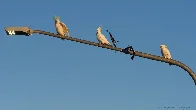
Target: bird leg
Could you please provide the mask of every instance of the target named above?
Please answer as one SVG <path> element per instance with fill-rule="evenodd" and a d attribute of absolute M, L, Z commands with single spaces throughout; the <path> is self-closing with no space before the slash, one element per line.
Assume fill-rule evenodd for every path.
<path fill-rule="evenodd" d="M 61 37 L 62 40 L 65 40 L 63 39 L 65 38 Z"/>
<path fill-rule="evenodd" d="M 65 35 L 60 37 L 62 38 L 61 39 L 63 40 L 67 37 Z"/>
<path fill-rule="evenodd" d="M 101 44 L 103 45 L 110 46 L 109 44 L 105 43 Z"/>
<path fill-rule="evenodd" d="M 111 46 L 113 45 L 107 44 L 105 45 Z"/>
<path fill-rule="evenodd" d="M 170 67 L 172 64 L 169 63 Z M 169 60 L 170 60 L 170 59 L 169 58 Z"/>
<path fill-rule="evenodd" d="M 169 58 L 165 57 L 164 58 L 171 60 Z M 169 63 L 170 67 L 172 64 Z"/>
<path fill-rule="evenodd" d="M 70 37 L 69 33 L 65 34 L 68 36 L 66 37 Z"/>
<path fill-rule="evenodd" d="M 58 34 L 56 35 L 60 35 L 60 38 L 63 40 L 64 40 L 62 36 L 63 35 Z M 58 37 L 58 38 L 59 38 L 59 37 Z"/>
<path fill-rule="evenodd" d="M 99 45 L 102 45 L 101 41 L 100 43 L 99 41 Z"/>

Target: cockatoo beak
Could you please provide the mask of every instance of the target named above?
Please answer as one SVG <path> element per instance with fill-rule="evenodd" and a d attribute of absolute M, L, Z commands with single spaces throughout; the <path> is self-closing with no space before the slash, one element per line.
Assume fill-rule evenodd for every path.
<path fill-rule="evenodd" d="M 53 19 L 56 20 L 56 16 L 54 16 Z"/>

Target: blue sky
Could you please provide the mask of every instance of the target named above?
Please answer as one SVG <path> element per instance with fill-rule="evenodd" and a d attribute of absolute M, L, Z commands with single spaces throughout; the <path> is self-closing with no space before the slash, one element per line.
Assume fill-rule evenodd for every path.
<path fill-rule="evenodd" d="M 59 39 L 47 36 L 36 34 L 28 37 L 24 36 L 7 36 L 4 30 L 5 27 L 12 26 L 28 26 L 33 29 L 38 29 L 55 33 L 53 16 L 60 16 L 61 21 L 65 23 L 70 30 L 70 36 L 97 42 L 95 34 L 96 30 L 101 23 L 105 34 L 108 39 L 109 35 L 105 31 L 107 28 L 112 33 L 119 42 L 118 46 L 123 48 L 131 44 L 135 50 L 160 56 L 159 44 L 164 44 L 168 46 L 174 59 L 178 60 L 188 65 L 192 70 L 196 72 L 196 57 L 195 45 L 196 27 L 196 0 L 128 0 L 110 1 L 101 0 L 97 1 L 91 0 L 36 0 L 32 1 L 20 0 L 3 0 L 0 5 L 1 20 L 0 25 L 0 48 L 1 52 L 0 59 L 0 110 L 158 110 L 160 106 L 191 106 L 191 110 L 195 110 L 196 106 L 196 89 L 193 81 L 186 71 L 176 66 L 170 66 L 167 64 L 137 57 L 132 61 L 129 56 L 122 53 L 116 53 L 113 51 L 69 41 L 63 41 Z"/>

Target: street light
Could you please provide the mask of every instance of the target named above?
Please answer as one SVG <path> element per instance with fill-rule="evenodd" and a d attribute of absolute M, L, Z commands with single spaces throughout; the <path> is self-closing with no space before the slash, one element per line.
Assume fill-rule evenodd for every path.
<path fill-rule="evenodd" d="M 134 57 L 134 56 L 138 56 L 144 58 L 145 58 L 162 62 L 168 63 L 172 63 L 172 64 L 177 66 L 183 69 L 188 72 L 191 77 L 196 85 L 196 76 L 194 72 L 186 65 L 182 63 L 179 61 L 172 59 L 167 59 L 163 57 L 158 56 L 146 53 L 137 51 L 134 51 L 132 47 L 131 49 L 131 46 L 129 46 L 126 48 L 125 49 L 113 47 L 114 46 L 101 45 L 98 43 L 89 41 L 76 38 L 70 37 L 66 37 L 62 39 L 65 39 L 81 43 L 95 46 L 108 49 L 117 51 L 122 52 L 126 54 L 128 54 L 133 55 L 131 59 L 135 58 Z M 32 33 L 36 33 L 51 36 L 58 38 L 63 38 L 60 35 L 49 32 L 44 31 L 40 30 L 33 30 L 28 27 L 7 27 L 9 28 L 5 28 L 7 35 L 24 35 L 28 36 L 34 34 Z"/>
<path fill-rule="evenodd" d="M 9 35 L 23 35 L 28 36 L 32 35 L 33 30 L 32 30 L 28 27 L 8 27 L 6 28 L 5 29 L 5 30 L 8 36 Z"/>

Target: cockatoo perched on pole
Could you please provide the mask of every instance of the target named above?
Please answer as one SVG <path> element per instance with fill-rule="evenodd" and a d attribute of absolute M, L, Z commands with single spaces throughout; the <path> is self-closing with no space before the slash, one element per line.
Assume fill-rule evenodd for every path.
<path fill-rule="evenodd" d="M 172 59 L 170 52 L 167 47 L 166 45 L 160 45 L 161 51 L 162 56 L 167 59 Z M 169 64 L 170 66 L 172 65 L 170 64 Z"/>
<path fill-rule="evenodd" d="M 97 38 L 97 39 L 99 42 L 99 44 L 110 45 L 111 47 L 111 45 L 103 34 L 101 33 L 102 29 L 103 28 L 99 27 L 98 26 L 96 34 Z"/>
<path fill-rule="evenodd" d="M 62 40 L 65 40 L 63 38 L 65 37 L 65 33 L 69 38 L 69 31 L 66 25 L 62 22 L 60 22 L 60 17 L 58 17 L 54 16 L 55 25 L 57 33 L 62 36 L 63 36 Z"/>

